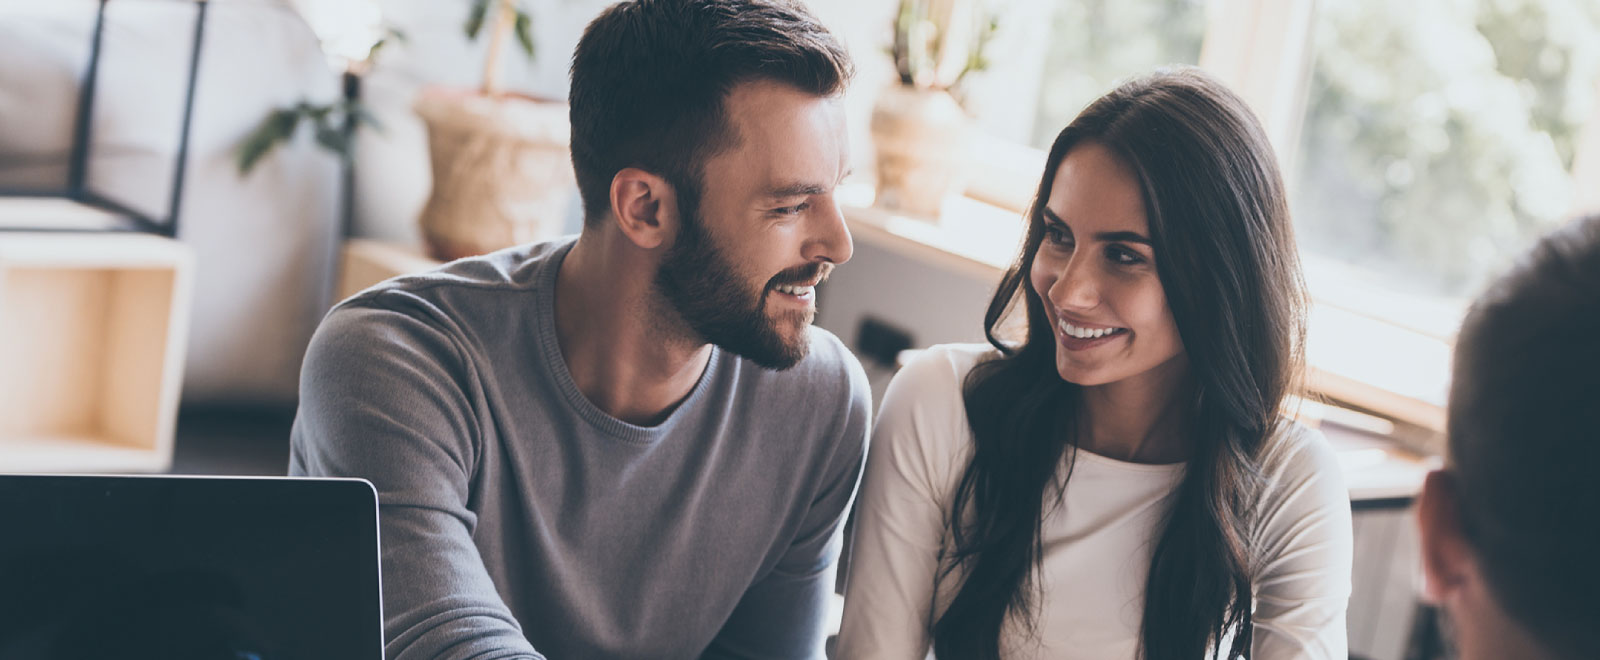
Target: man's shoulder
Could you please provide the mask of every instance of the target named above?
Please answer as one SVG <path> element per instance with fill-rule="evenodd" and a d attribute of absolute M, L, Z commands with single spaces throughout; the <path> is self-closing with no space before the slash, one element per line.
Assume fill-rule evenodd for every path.
<path fill-rule="evenodd" d="M 537 290 L 549 281 L 546 271 L 557 264 L 573 243 L 573 236 L 551 241 L 514 246 L 482 255 L 458 259 L 424 271 L 405 274 L 385 280 L 359 292 L 335 306 L 334 311 L 353 307 L 408 308 L 420 302 L 437 305 L 459 304 L 464 293 L 474 298 L 492 292 L 523 292 Z"/>

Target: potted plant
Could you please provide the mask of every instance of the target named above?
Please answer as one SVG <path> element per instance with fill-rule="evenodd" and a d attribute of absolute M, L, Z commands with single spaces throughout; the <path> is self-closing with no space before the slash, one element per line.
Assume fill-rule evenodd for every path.
<path fill-rule="evenodd" d="M 574 180 L 570 159 L 570 129 L 566 104 L 505 92 L 500 88 L 499 69 L 507 39 L 513 37 L 530 59 L 535 53 L 530 14 L 514 0 L 474 0 L 465 28 L 468 38 L 475 38 L 487 27 L 490 39 L 481 88 L 474 90 L 426 88 L 412 106 L 428 127 L 433 187 L 418 221 L 429 256 L 446 261 L 518 244 L 555 237 L 563 226 Z"/>
<path fill-rule="evenodd" d="M 877 204 L 918 217 L 936 218 L 946 196 L 962 192 L 972 124 L 958 100 L 957 89 L 970 73 L 987 68 L 984 51 L 996 29 L 996 20 L 984 11 L 981 0 L 900 0 L 891 51 L 899 81 L 882 91 L 871 118 L 871 131 L 877 155 Z"/>

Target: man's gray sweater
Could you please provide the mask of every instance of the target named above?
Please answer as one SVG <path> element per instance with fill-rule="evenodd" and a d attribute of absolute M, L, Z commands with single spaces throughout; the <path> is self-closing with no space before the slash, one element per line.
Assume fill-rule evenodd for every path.
<path fill-rule="evenodd" d="M 390 659 L 817 657 L 843 514 L 858 482 L 868 432 L 870 397 L 863 369 L 835 336 L 811 327 L 809 356 L 792 369 L 776 373 L 715 348 L 700 381 L 664 422 L 647 428 L 623 422 L 599 410 L 577 390 L 560 351 L 553 319 L 555 280 L 571 240 L 506 250 L 386 282 L 345 301 L 328 315 L 313 338 L 301 376 L 300 406 L 292 434 L 291 474 L 364 477 L 379 490 L 386 649 Z"/>

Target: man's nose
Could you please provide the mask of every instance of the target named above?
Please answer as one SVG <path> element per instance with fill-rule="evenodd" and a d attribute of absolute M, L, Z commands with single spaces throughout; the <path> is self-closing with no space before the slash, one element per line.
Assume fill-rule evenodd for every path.
<path fill-rule="evenodd" d="M 853 253 L 853 241 L 839 204 L 830 196 L 826 201 L 819 204 L 812 218 L 811 234 L 803 247 L 804 252 L 802 256 L 808 261 L 841 264 L 849 260 Z"/>

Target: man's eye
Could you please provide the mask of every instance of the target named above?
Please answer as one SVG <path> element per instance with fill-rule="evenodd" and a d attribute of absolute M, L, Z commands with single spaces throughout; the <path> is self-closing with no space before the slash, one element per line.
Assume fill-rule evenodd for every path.
<path fill-rule="evenodd" d="M 810 204 L 809 202 L 799 204 L 775 209 L 772 212 L 779 215 L 794 215 L 802 212 L 809 208 Z"/>

